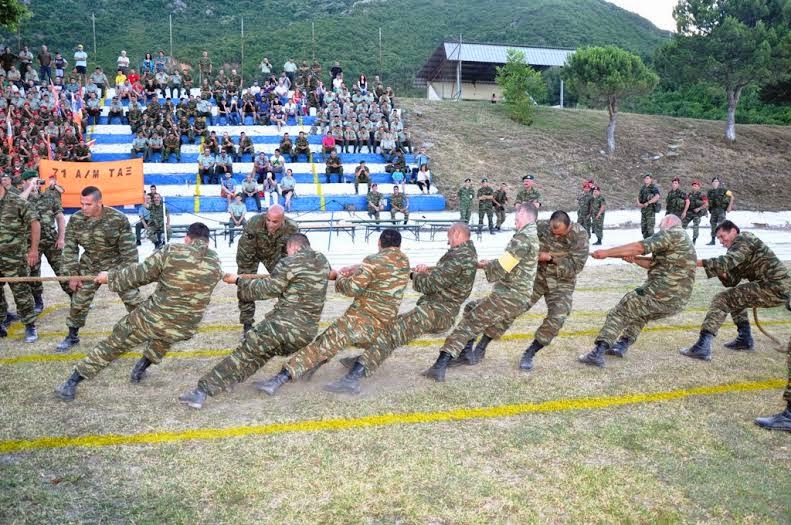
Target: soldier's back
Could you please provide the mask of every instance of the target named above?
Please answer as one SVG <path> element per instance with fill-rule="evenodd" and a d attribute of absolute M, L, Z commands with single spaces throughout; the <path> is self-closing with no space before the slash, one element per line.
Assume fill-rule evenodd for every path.
<path fill-rule="evenodd" d="M 426 293 L 419 299 L 417 304 L 430 303 L 443 306 L 450 310 L 457 310 L 469 296 L 473 287 L 477 271 L 478 256 L 473 241 L 468 241 L 447 251 L 438 262 L 434 269 L 428 274 L 415 273 L 413 287 L 419 292 L 423 289 L 421 281 L 431 279 L 433 275 L 437 275 L 435 282 L 428 284 L 431 291 Z"/>
<path fill-rule="evenodd" d="M 369 277 L 368 283 L 364 292 L 356 297 L 349 309 L 351 313 L 362 313 L 367 314 L 380 321 L 387 322 L 393 319 L 397 315 L 404 290 L 408 283 L 410 270 L 408 257 L 399 248 L 389 247 L 365 258 L 362 263 L 360 271 L 368 273 Z M 339 281 L 336 285 L 336 290 L 338 287 Z"/>
<path fill-rule="evenodd" d="M 328 261 L 322 253 L 308 248 L 303 248 L 295 254 L 282 260 L 274 272 L 287 272 L 289 283 L 274 307 L 272 313 L 290 318 L 298 318 L 300 322 L 317 324 L 324 306 L 328 281 L 328 276 L 331 269 Z"/>
<path fill-rule="evenodd" d="M 694 245 L 684 229 L 677 226 L 665 230 L 661 230 L 643 241 L 645 253 L 651 253 L 652 257 L 646 281 L 640 289 L 642 293 L 650 295 L 659 301 L 685 304 L 691 294 L 694 283 L 697 259 Z"/>
<path fill-rule="evenodd" d="M 495 292 L 509 295 L 522 302 L 528 301 L 532 293 L 538 262 L 539 241 L 536 224 L 529 224 L 516 232 L 506 248 L 507 254 L 518 259 L 516 265 L 499 280 L 494 287 Z"/>
<path fill-rule="evenodd" d="M 730 272 L 750 281 L 759 281 L 782 287 L 788 287 L 791 282 L 791 276 L 787 268 L 771 249 L 757 236 L 748 232 L 742 232 L 737 235 L 728 251 L 742 251 L 747 254 L 743 262 Z"/>

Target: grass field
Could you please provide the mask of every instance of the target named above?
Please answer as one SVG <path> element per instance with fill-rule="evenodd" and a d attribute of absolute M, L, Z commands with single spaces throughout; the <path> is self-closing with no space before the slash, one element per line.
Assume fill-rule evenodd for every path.
<path fill-rule="evenodd" d="M 738 354 L 719 347 L 736 332 L 729 322 L 722 331 L 711 363 L 696 362 L 678 355 L 677 349 L 694 341 L 707 304 L 720 285 L 701 274 L 686 312 L 650 326 L 624 360 L 611 358 L 603 371 L 577 364 L 574 357 L 588 350 L 608 308 L 642 279 L 641 271 L 625 266 L 586 268 L 580 279 L 573 312 L 559 338 L 536 356 L 536 367 L 529 375 L 517 371 L 518 359 L 545 311 L 543 303 L 517 321 L 507 340 L 492 343 L 481 366 L 449 370 L 446 384 L 436 384 L 417 375 L 435 359 L 442 336 L 429 336 L 398 351 L 378 373 L 364 382 L 361 396 L 338 396 L 324 392 L 320 387 L 344 373 L 339 363 L 331 361 L 308 383 L 287 384 L 273 399 L 260 394 L 247 383 L 209 401 L 201 412 L 185 408 L 176 399 L 221 357 L 194 353 L 202 349 L 218 354 L 233 348 L 240 334 L 233 286 L 219 285 L 198 337 L 180 346 L 138 386 L 130 384 L 127 377 L 136 357 L 120 359 L 96 379 L 82 383 L 74 403 L 57 402 L 51 390 L 69 375 L 75 358 L 105 336 L 124 311 L 117 297 L 101 289 L 83 333 L 82 344 L 62 360 L 47 360 L 65 331 L 64 295 L 56 287 L 46 287 L 47 313 L 38 321 L 42 338 L 32 346 L 19 343 L 20 325 L 0 345 L 0 481 L 0 523 L 420 523 L 443 524 L 492 523 L 669 523 L 692 522 L 791 523 L 791 435 L 761 430 L 751 422 L 756 416 L 774 414 L 782 408 L 780 381 L 769 388 L 575 410 L 580 398 L 645 394 L 786 378 L 785 356 L 773 351 L 765 337 L 758 335 L 758 351 Z M 307 421 L 427 412 L 561 401 L 521 415 L 423 423 L 354 426 L 345 430 L 318 430 Z M 174 432 L 176 441 L 102 446 L 52 446 L 27 451 L 19 440 L 113 435 L 144 435 L 153 442 L 160 432 Z M 296 423 L 283 432 L 265 431 L 234 437 L 184 433 L 195 429 L 244 429 L 273 423 Z M 768 329 L 785 340 L 791 335 L 791 317 L 783 308 L 760 312 Z M 349 301 L 331 292 L 324 313 L 325 322 L 342 313 Z M 280 369 L 278 358 L 254 377 L 264 378 Z M 411 308 L 417 295 L 409 293 L 401 310 Z M 489 287 L 481 280 L 473 295 L 485 294 Z M 260 302 L 258 319 L 269 304 Z"/>

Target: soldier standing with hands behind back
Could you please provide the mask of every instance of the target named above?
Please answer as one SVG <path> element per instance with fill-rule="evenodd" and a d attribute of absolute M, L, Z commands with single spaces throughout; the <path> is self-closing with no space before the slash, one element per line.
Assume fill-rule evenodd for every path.
<path fill-rule="evenodd" d="M 493 207 L 494 193 L 492 189 L 488 184 L 488 179 L 484 177 L 481 181 L 481 186 L 477 192 L 478 206 L 479 229 L 483 226 L 483 216 L 486 215 L 488 222 L 489 232 L 494 235 L 493 216 Z"/>
<path fill-rule="evenodd" d="M 721 186 L 721 183 L 718 177 L 714 177 L 711 182 L 712 187 L 707 193 L 707 204 L 710 215 L 711 233 L 711 240 L 707 245 L 715 245 L 715 238 L 717 226 L 726 220 L 727 212 L 731 212 L 733 205 L 733 193 Z"/>
<path fill-rule="evenodd" d="M 686 199 L 686 195 L 680 188 L 680 179 L 676 177 L 672 180 L 671 187 L 671 191 L 667 194 L 666 201 L 666 214 L 673 214 L 681 219 L 687 204 Z"/>
<path fill-rule="evenodd" d="M 460 214 L 460 221 L 466 224 L 470 223 L 472 203 L 475 196 L 475 192 L 471 186 L 471 178 L 466 178 L 462 187 L 458 190 L 458 194 Z"/>
<path fill-rule="evenodd" d="M 653 179 L 650 172 L 643 177 L 643 185 L 640 190 L 637 204 L 641 211 L 641 231 L 644 239 L 651 237 L 654 233 L 655 223 L 655 216 L 657 212 L 657 208 L 656 204 L 660 200 L 661 196 L 659 188 L 653 184 Z"/>
<path fill-rule="evenodd" d="M 693 244 L 695 244 L 699 234 L 700 218 L 706 215 L 706 207 L 707 197 L 700 192 L 701 183 L 696 180 L 692 182 L 692 190 L 687 196 L 686 205 L 681 217 L 682 219 L 682 226 L 685 230 L 691 221 L 693 224 Z"/>
<path fill-rule="evenodd" d="M 506 183 L 502 183 L 500 189 L 494 192 L 494 198 L 493 202 L 496 216 L 497 219 L 495 227 L 496 231 L 500 231 L 501 227 L 505 220 L 506 212 L 506 207 L 508 200 Z"/>

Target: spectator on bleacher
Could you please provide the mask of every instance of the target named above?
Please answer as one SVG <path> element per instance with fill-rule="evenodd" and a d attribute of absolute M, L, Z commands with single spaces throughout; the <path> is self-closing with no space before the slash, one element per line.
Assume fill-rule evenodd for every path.
<path fill-rule="evenodd" d="M 60 52 L 57 52 L 54 60 L 55 74 L 56 80 L 60 79 L 62 81 L 65 75 L 65 70 L 68 65 L 68 61 L 64 58 Z"/>
<path fill-rule="evenodd" d="M 368 88 L 367 76 L 363 73 L 361 73 L 358 78 L 358 80 L 355 86 L 363 95 L 367 94 Z"/>
<path fill-rule="evenodd" d="M 385 171 L 389 173 L 393 173 L 397 171 L 404 173 L 407 171 L 407 166 L 404 154 L 401 150 L 396 150 L 394 156 L 391 158 L 392 162 L 386 165 Z"/>
<path fill-rule="evenodd" d="M 153 56 L 147 52 L 144 56 L 141 66 L 141 74 L 144 76 L 149 73 L 153 75 L 155 70 Z"/>
<path fill-rule="evenodd" d="M 369 192 L 366 197 L 367 205 L 367 211 L 369 218 L 374 218 L 378 224 L 380 217 L 380 213 L 384 208 L 383 195 L 378 190 L 378 185 L 375 183 L 370 186 Z"/>
<path fill-rule="evenodd" d="M 331 133 L 326 133 L 322 139 L 322 153 L 325 157 L 333 152 L 336 152 L 336 140 Z"/>
<path fill-rule="evenodd" d="M 218 180 L 215 170 L 215 166 L 216 160 L 213 154 L 207 148 L 203 148 L 198 157 L 197 161 L 198 163 L 199 175 L 203 184 L 216 184 Z"/>
<path fill-rule="evenodd" d="M 431 176 L 430 171 L 428 168 L 428 164 L 422 164 L 417 173 L 417 178 L 416 182 L 421 191 L 421 193 L 426 194 L 430 193 L 431 180 Z"/>
<path fill-rule="evenodd" d="M 355 168 L 354 179 L 354 188 L 355 194 L 359 194 L 359 184 L 363 183 L 366 184 L 366 193 L 370 192 L 370 182 L 371 184 L 370 170 L 364 161 L 360 161 L 360 164 Z"/>
<path fill-rule="evenodd" d="M 217 110 L 218 124 L 222 124 L 224 120 L 224 125 L 230 125 L 228 104 L 226 102 L 224 98 L 220 98 L 217 102 Z"/>
<path fill-rule="evenodd" d="M 17 59 L 17 56 L 12 52 L 10 47 L 5 47 L 4 52 L 0 56 L 0 64 L 6 73 L 11 69 L 11 67 Z"/>
<path fill-rule="evenodd" d="M 409 217 L 409 203 L 406 194 L 400 191 L 398 186 L 394 186 L 390 204 L 391 206 L 391 220 L 393 224 L 396 224 L 396 214 L 400 212 L 403 216 L 403 224 L 407 224 Z"/>
<path fill-rule="evenodd" d="M 182 78 L 181 74 L 178 69 L 174 69 L 169 77 L 168 84 L 169 89 L 171 98 L 175 99 L 179 99 L 182 94 Z"/>
<path fill-rule="evenodd" d="M 122 50 L 117 58 L 117 65 L 116 69 L 121 71 L 125 75 L 128 73 L 130 61 L 126 51 Z"/>
<path fill-rule="evenodd" d="M 347 125 L 343 132 L 343 142 L 342 149 L 344 153 L 349 153 L 349 146 L 353 147 L 351 153 L 355 154 L 359 153 L 361 149 L 357 134 L 351 125 Z"/>
<path fill-rule="evenodd" d="M 182 84 L 186 95 L 189 96 L 194 83 L 194 81 L 189 68 L 188 64 L 187 66 L 183 66 L 183 69 L 181 73 L 182 80 Z"/>
<path fill-rule="evenodd" d="M 186 114 L 181 116 L 177 125 L 179 135 L 183 141 L 185 136 L 187 140 L 191 144 L 195 144 L 195 133 L 193 125 L 189 121 L 189 120 Z"/>
<path fill-rule="evenodd" d="M 135 84 L 140 82 L 141 79 L 139 74 L 136 72 L 135 68 L 130 68 L 128 74 L 127 73 L 127 78 L 130 84 L 131 85 L 135 85 Z"/>
<path fill-rule="evenodd" d="M 86 111 L 88 115 L 88 125 L 98 125 L 99 121 L 99 117 L 102 111 L 101 101 L 97 96 L 97 92 L 90 92 L 86 101 Z"/>
<path fill-rule="evenodd" d="M 338 147 L 338 152 L 343 152 L 344 142 L 344 135 L 340 120 L 334 124 L 330 132 L 335 141 L 335 143 Z"/>
<path fill-rule="evenodd" d="M 144 192 L 144 203 L 138 207 L 138 221 L 135 225 L 136 245 L 140 247 L 141 243 L 142 231 L 148 228 L 148 224 L 150 220 L 150 211 L 151 199 L 150 195 Z"/>
<path fill-rule="evenodd" d="M 144 160 L 148 158 L 148 140 L 144 135 L 143 131 L 139 131 L 137 135 L 133 141 L 131 149 L 131 158 L 137 158 L 138 154 L 142 153 Z"/>
<path fill-rule="evenodd" d="M 174 128 L 168 134 L 164 141 L 164 147 L 162 157 L 162 162 L 168 162 L 171 154 L 175 154 L 177 163 L 181 161 L 181 141 L 178 135 L 176 133 Z"/>
<path fill-rule="evenodd" d="M 108 83 L 109 83 L 107 78 L 101 67 L 96 67 L 94 71 L 91 75 L 91 80 L 94 85 L 98 88 L 99 92 L 99 97 L 100 99 L 104 98 L 105 94 L 105 89 Z"/>
<path fill-rule="evenodd" d="M 27 70 L 28 65 L 32 64 L 33 59 L 33 55 L 30 51 L 28 46 L 23 46 L 20 50 L 18 55 L 19 65 L 19 70 L 23 72 Z"/>
<path fill-rule="evenodd" d="M 18 88 L 22 89 L 24 86 L 21 74 L 15 65 L 11 65 L 10 69 L 7 71 L 6 76 L 7 80 L 13 84 Z"/>
<path fill-rule="evenodd" d="M 212 112 L 211 110 L 212 108 L 211 102 L 207 99 L 203 98 L 199 95 L 197 98 L 197 103 L 196 108 L 199 116 L 207 119 L 208 125 L 213 125 Z"/>
<path fill-rule="evenodd" d="M 259 65 L 262 76 L 262 82 L 269 78 L 272 73 L 272 65 L 267 57 L 264 57 Z"/>
<path fill-rule="evenodd" d="M 338 183 L 343 182 L 343 168 L 341 159 L 338 157 L 337 152 L 333 149 L 330 153 L 325 162 L 326 163 L 325 172 L 326 183 L 328 184 L 331 183 L 331 174 L 338 174 Z"/>
<path fill-rule="evenodd" d="M 73 55 L 76 72 L 78 76 L 81 85 L 85 85 L 87 78 L 87 54 L 84 50 L 82 44 L 78 44 Z"/>
<path fill-rule="evenodd" d="M 404 126 L 398 131 L 396 135 L 397 139 L 397 148 L 403 151 L 408 151 L 410 155 L 413 153 L 412 146 L 411 132 L 408 126 Z"/>
<path fill-rule="evenodd" d="M 271 124 L 277 125 L 278 132 L 282 131 L 282 127 L 286 125 L 287 121 L 287 116 L 280 102 L 276 99 L 273 104 L 270 114 L 269 120 Z"/>
<path fill-rule="evenodd" d="M 290 57 L 286 61 L 283 66 L 283 71 L 288 78 L 290 85 L 294 85 L 295 75 L 297 70 L 297 66 Z"/>
<path fill-rule="evenodd" d="M 164 51 L 160 49 L 157 56 L 154 60 L 155 73 L 166 72 L 167 66 L 167 58 L 165 55 Z"/>
<path fill-rule="evenodd" d="M 242 197 L 246 206 L 246 204 L 248 199 L 253 199 L 255 203 L 257 212 L 261 212 L 261 202 L 257 183 L 254 179 L 252 173 L 248 173 L 243 181 L 240 194 Z"/>
<path fill-rule="evenodd" d="M 241 125 L 241 117 L 240 110 L 238 106 L 238 102 L 235 97 L 231 99 L 231 103 L 228 109 L 228 116 L 230 123 L 230 125 L 235 126 Z"/>
<path fill-rule="evenodd" d="M 276 175 L 283 175 L 285 168 L 285 158 L 283 157 L 279 148 L 276 148 L 273 155 L 269 160 L 270 166 L 270 170 Z"/>
<path fill-rule="evenodd" d="M 236 146 L 228 132 L 224 132 L 222 137 L 220 146 L 223 152 L 229 155 L 234 161 L 238 161 L 237 154 L 237 150 Z"/>
<path fill-rule="evenodd" d="M 294 179 L 292 169 L 287 169 L 285 175 L 280 183 L 280 192 L 284 199 L 284 207 L 287 212 L 291 212 L 291 203 L 292 199 L 295 195 L 296 180 Z"/>
<path fill-rule="evenodd" d="M 293 150 L 292 158 L 292 162 L 297 162 L 299 154 L 304 154 L 309 160 L 310 156 L 310 152 L 309 143 L 307 137 L 303 131 L 300 131 L 297 138 L 296 143 Z"/>
<path fill-rule="evenodd" d="M 278 191 L 278 186 L 275 175 L 272 171 L 267 172 L 267 173 L 263 183 L 263 189 L 266 207 L 270 207 L 278 203 L 279 196 Z"/>
<path fill-rule="evenodd" d="M 92 157 L 90 149 L 83 138 L 80 138 L 78 143 L 73 149 L 73 161 L 78 162 L 90 162 Z"/>
<path fill-rule="evenodd" d="M 144 161 L 148 161 L 151 157 L 153 153 L 160 153 L 160 155 L 163 153 L 164 143 L 163 137 L 159 133 L 153 132 L 148 139 L 148 146 L 144 160 Z"/>
<path fill-rule="evenodd" d="M 242 119 L 243 124 L 246 118 L 247 117 L 251 117 L 253 122 L 256 122 L 258 118 L 257 109 L 255 101 L 252 96 L 247 96 L 249 97 L 243 99 L 243 104 L 241 109 Z"/>
<path fill-rule="evenodd" d="M 39 75 L 31 63 L 25 66 L 24 77 L 24 82 L 27 90 L 28 89 L 39 84 Z"/>
<path fill-rule="evenodd" d="M 116 75 L 114 79 L 114 85 L 116 88 L 116 96 L 119 87 L 124 86 L 128 80 L 127 76 L 122 70 L 118 69 Z"/>
<path fill-rule="evenodd" d="M 395 184 L 402 185 L 402 187 L 405 183 L 405 173 L 399 170 L 397 170 L 392 172 L 391 176 L 392 178 L 392 182 Z"/>
<path fill-rule="evenodd" d="M 220 196 L 226 198 L 228 207 L 230 207 L 232 201 L 236 196 L 236 184 L 232 176 L 232 171 L 227 171 L 224 173 L 224 177 L 221 182 L 220 191 Z M 221 156 L 225 154 L 222 152 Z"/>
<path fill-rule="evenodd" d="M 166 91 L 170 77 L 170 75 L 163 69 L 156 72 L 154 76 L 155 84 L 159 92 L 159 98 L 166 98 Z"/>
<path fill-rule="evenodd" d="M 393 163 L 396 156 L 397 149 L 395 139 L 392 133 L 384 129 L 384 127 L 380 127 L 380 143 L 381 153 L 386 163 Z"/>
<path fill-rule="evenodd" d="M 241 195 L 236 195 L 231 203 L 230 202 L 228 207 L 229 215 L 229 220 L 228 224 L 229 228 L 229 246 L 233 243 L 235 235 L 235 228 L 243 228 L 247 222 L 245 216 L 247 210 L 246 205 L 242 200 Z"/>
<path fill-rule="evenodd" d="M 216 157 L 215 162 L 215 171 L 218 176 L 225 174 L 233 174 L 232 157 L 228 155 L 225 151 L 221 151 Z"/>
<path fill-rule="evenodd" d="M 248 136 L 247 136 L 243 130 L 240 134 L 239 144 L 237 152 L 237 161 L 241 161 L 244 155 L 248 153 L 251 157 L 251 161 L 255 156 L 255 148 L 252 139 Z"/>
<path fill-rule="evenodd" d="M 170 229 L 170 220 L 169 211 L 162 201 L 162 196 L 158 193 L 153 193 L 151 199 L 149 220 L 148 221 L 147 236 L 154 244 L 155 250 L 161 247 L 165 244 L 164 233 L 166 228 Z"/>
<path fill-rule="evenodd" d="M 108 110 L 108 118 L 107 123 L 112 124 L 115 118 L 119 119 L 121 124 L 124 124 L 124 109 L 117 95 L 112 98 L 111 103 Z"/>
<path fill-rule="evenodd" d="M 293 153 L 294 147 L 290 137 L 288 133 L 285 133 L 281 139 L 279 145 L 279 149 L 283 156 L 288 155 L 291 159 L 292 162 L 296 162 Z"/>
<path fill-rule="evenodd" d="M 269 160 L 266 156 L 264 152 L 259 152 L 257 156 L 254 161 L 253 167 L 253 171 L 251 173 L 259 184 L 262 184 L 267 172 L 270 171 L 270 165 Z"/>
<path fill-rule="evenodd" d="M 144 96 L 145 104 L 150 105 L 153 101 L 157 99 L 158 93 L 157 86 L 153 78 L 150 78 L 145 81 L 144 86 Z"/>
<path fill-rule="evenodd" d="M 204 81 L 208 83 L 211 79 L 213 72 L 213 65 L 207 51 L 204 50 L 200 59 L 199 60 L 199 71 L 201 84 L 203 85 Z"/>

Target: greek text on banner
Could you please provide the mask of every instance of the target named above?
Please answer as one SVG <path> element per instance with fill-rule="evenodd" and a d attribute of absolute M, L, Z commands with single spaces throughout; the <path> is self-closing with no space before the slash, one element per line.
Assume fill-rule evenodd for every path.
<path fill-rule="evenodd" d="M 63 162 L 47 160 L 41 160 L 39 168 L 39 177 L 45 180 L 54 176 L 65 191 L 62 197 L 62 203 L 64 208 L 80 208 L 80 195 L 83 189 L 88 186 L 98 187 L 102 192 L 104 204 L 110 206 L 118 206 L 142 203 L 144 182 L 142 159 L 131 159 L 122 161 L 100 162 Z"/>

